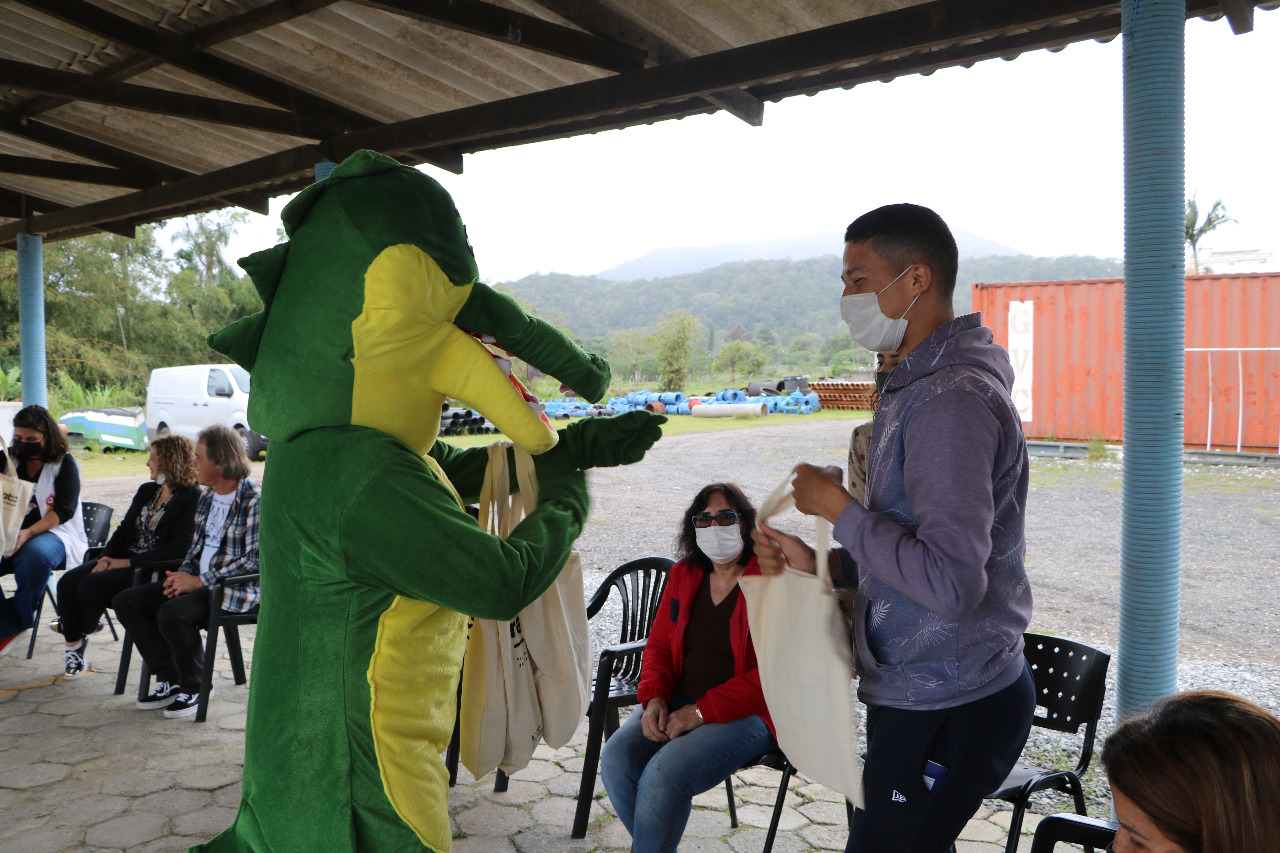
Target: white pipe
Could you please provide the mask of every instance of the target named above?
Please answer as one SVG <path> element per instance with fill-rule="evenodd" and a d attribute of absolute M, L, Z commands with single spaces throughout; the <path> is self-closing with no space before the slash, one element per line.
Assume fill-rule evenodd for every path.
<path fill-rule="evenodd" d="M 763 417 L 767 415 L 767 405 L 763 403 L 753 403 L 727 404 L 719 403 L 701 405 L 691 408 L 691 414 L 696 417 L 735 417 L 739 416 L 752 417 Z"/>

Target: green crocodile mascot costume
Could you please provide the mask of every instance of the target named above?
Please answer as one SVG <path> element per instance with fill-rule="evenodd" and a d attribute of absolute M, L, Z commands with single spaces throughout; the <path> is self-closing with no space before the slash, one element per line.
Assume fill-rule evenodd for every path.
<path fill-rule="evenodd" d="M 452 734 L 467 615 L 509 621 L 553 583 L 589 513 L 584 468 L 637 462 L 660 435 L 661 417 L 641 413 L 575 423 L 558 435 L 501 359 L 481 342 L 491 341 L 593 401 L 607 392 L 609 365 L 481 282 L 461 220 L 448 193 L 429 177 L 374 152 L 360 151 L 297 196 L 282 212 L 288 242 L 242 260 L 266 308 L 212 335 L 210 344 L 253 373 L 249 420 L 271 440 L 261 499 L 262 600 L 249 698 L 242 800 L 234 825 L 196 851 L 450 851 L 447 774 L 440 755 Z M 541 501 L 506 540 L 485 533 L 462 506 L 477 498 L 486 465 L 486 449 L 461 450 L 436 440 L 444 399 L 458 398 L 487 416 L 516 444 L 535 454 Z"/>

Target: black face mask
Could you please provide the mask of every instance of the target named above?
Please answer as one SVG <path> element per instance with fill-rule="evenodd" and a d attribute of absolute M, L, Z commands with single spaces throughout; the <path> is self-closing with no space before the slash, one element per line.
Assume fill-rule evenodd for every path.
<path fill-rule="evenodd" d="M 43 442 L 28 442 L 15 439 L 10 448 L 10 453 L 17 461 L 27 461 L 40 455 L 43 449 Z"/>
<path fill-rule="evenodd" d="M 874 375 L 874 380 L 877 393 L 883 394 L 885 386 L 890 375 L 889 373 L 881 372 L 876 372 Z"/>

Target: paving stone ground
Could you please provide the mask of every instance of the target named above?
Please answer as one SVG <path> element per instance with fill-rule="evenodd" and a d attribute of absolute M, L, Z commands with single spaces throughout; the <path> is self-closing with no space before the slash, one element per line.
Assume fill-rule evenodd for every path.
<path fill-rule="evenodd" d="M 139 668 L 136 653 L 126 695 L 112 694 L 121 645 L 105 631 L 91 638 L 88 673 L 73 682 L 54 676 L 62 671 L 61 637 L 42 629 L 34 658 L 25 660 L 25 646 L 0 660 L 0 849 L 6 853 L 132 852 L 170 853 L 207 840 L 231 823 L 239 800 L 248 688 L 234 684 L 224 653 L 217 664 L 217 691 L 206 723 L 165 719 L 160 711 L 138 711 L 134 706 Z M 540 748 L 529 767 L 513 775 L 507 793 L 494 793 L 492 775 L 476 780 L 463 768 L 449 801 L 456 853 L 585 853 L 629 850 L 630 840 L 599 784 L 587 839 L 569 838 L 586 734 L 584 723 L 565 749 Z M 758 767 L 735 775 L 734 782 L 739 828 L 731 828 L 723 786 L 696 798 L 681 853 L 754 853 L 761 850 L 780 775 Z M 790 784 L 775 852 L 786 853 L 843 849 L 847 835 L 842 797 L 799 776 Z M 996 853 L 1004 848 L 1009 813 L 985 805 L 963 835 L 958 853 Z M 247 659 L 251 656 L 254 628 L 240 629 Z M 1023 834 L 1020 849 L 1029 850 L 1030 834 Z M 1038 818 L 1028 814 L 1028 832 Z"/>

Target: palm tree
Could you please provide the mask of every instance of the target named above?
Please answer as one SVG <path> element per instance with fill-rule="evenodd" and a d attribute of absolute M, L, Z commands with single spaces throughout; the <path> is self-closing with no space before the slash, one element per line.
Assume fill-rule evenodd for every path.
<path fill-rule="evenodd" d="M 1185 226 L 1185 238 L 1191 249 L 1194 272 L 1199 275 L 1200 270 L 1198 262 L 1198 244 L 1206 235 L 1227 222 L 1237 221 L 1228 216 L 1221 199 L 1216 201 L 1205 216 L 1204 221 L 1200 222 L 1196 200 L 1194 196 L 1186 201 Z"/>

